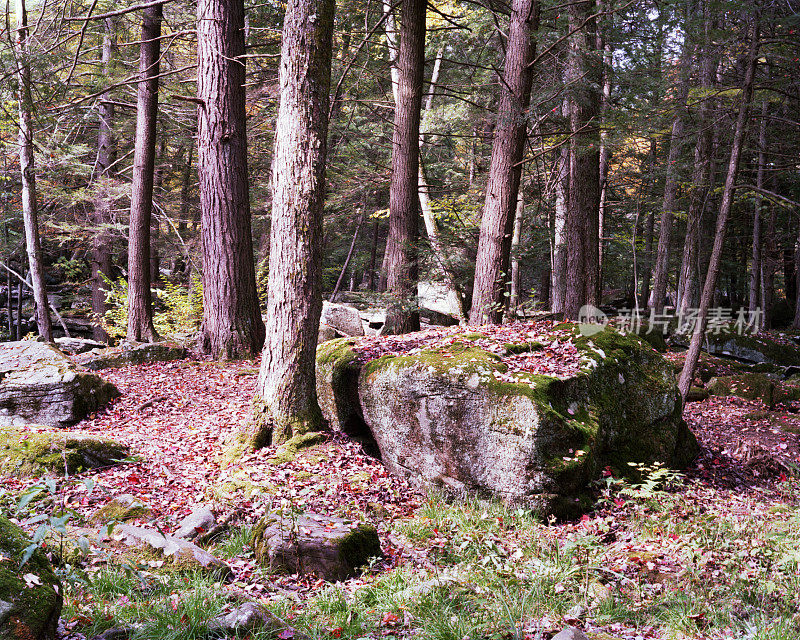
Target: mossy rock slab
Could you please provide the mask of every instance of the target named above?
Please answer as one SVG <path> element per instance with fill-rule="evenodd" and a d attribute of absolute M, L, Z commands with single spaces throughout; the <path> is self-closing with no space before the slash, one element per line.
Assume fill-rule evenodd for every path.
<path fill-rule="evenodd" d="M 767 407 L 772 407 L 779 403 L 800 400 L 800 387 L 790 382 L 782 382 L 763 373 L 744 373 L 735 375 L 714 377 L 710 380 L 707 387 L 711 394 L 718 396 L 735 396 L 750 400 L 761 400 Z"/>
<path fill-rule="evenodd" d="M 261 519 L 253 529 L 252 544 L 259 561 L 276 572 L 305 574 L 313 573 L 328 581 L 342 580 L 357 575 L 360 569 L 368 565 L 370 559 L 382 555 L 377 531 L 374 527 L 360 523 L 354 523 L 338 518 L 308 513 L 293 517 L 271 514 Z"/>
<path fill-rule="evenodd" d="M 28 561 L 20 568 L 23 555 L 31 542 L 19 527 L 0 514 L 0 640 L 48 640 L 55 638 L 57 625 L 62 606 L 61 586 L 48 561 L 40 549 L 36 550 Z"/>
<path fill-rule="evenodd" d="M 684 467 L 698 452 L 697 442 L 681 418 L 681 404 L 671 363 L 633 334 L 623 335 L 610 327 L 590 337 L 581 336 L 573 325 L 561 325 L 557 329 L 572 328 L 582 364 L 578 372 L 565 378 L 509 371 L 501 356 L 462 341 L 443 352 L 441 348 L 403 356 L 387 355 L 360 365 L 356 386 L 359 399 L 357 410 L 377 442 L 384 464 L 394 473 L 428 487 L 495 497 L 561 517 L 573 517 L 590 506 L 591 484 L 606 466 L 625 472 L 631 462 L 661 462 L 672 467 Z M 318 386 L 335 379 L 341 383 L 326 390 L 334 402 L 322 406 L 327 419 L 332 422 L 332 414 L 353 416 L 353 372 L 336 371 L 336 367 L 353 367 L 358 363 L 356 347 L 338 340 L 326 351 L 318 352 L 318 368 L 332 367 L 329 377 L 318 376 Z M 349 404 L 337 403 L 343 397 Z"/>
<path fill-rule="evenodd" d="M 800 366 L 800 346 L 778 342 L 772 339 L 766 334 L 741 334 L 729 331 L 708 331 L 701 349 L 712 355 L 727 356 L 750 364 L 766 364 L 780 367 L 795 366 Z M 692 336 L 684 334 L 674 334 L 671 339 L 672 344 L 679 346 L 688 347 Z"/>
<path fill-rule="evenodd" d="M 71 475 L 85 470 L 113 465 L 130 455 L 129 447 L 111 440 L 98 438 L 94 434 L 52 429 L 41 427 L 0 427 L 0 474 L 22 477 L 38 476 L 48 474 L 64 475 L 66 473 Z"/>
<path fill-rule="evenodd" d="M 113 537 L 126 545 L 135 549 L 134 554 L 138 552 L 142 559 L 160 558 L 166 561 L 161 570 L 172 572 L 202 572 L 212 575 L 221 580 L 229 578 L 233 573 L 229 565 L 204 549 L 188 541 L 173 536 L 165 535 L 156 530 L 124 524 L 119 524 L 113 527 Z"/>
<path fill-rule="evenodd" d="M 52 345 L 32 341 L 0 342 L 0 424 L 17 426 L 28 424 L 37 424 L 65 427 L 76 423 L 120 394 L 115 386 L 81 367 Z"/>
<path fill-rule="evenodd" d="M 358 379 L 361 367 L 353 347 L 355 341 L 351 338 L 340 338 L 325 342 L 317 347 L 316 364 L 316 388 L 319 405 L 332 430 L 355 435 L 362 431 L 364 422 L 358 395 Z"/>
<path fill-rule="evenodd" d="M 120 522 L 142 518 L 150 514 L 150 510 L 141 500 L 130 494 L 123 494 L 113 498 L 91 516 L 91 522 L 95 524 L 104 525 L 113 522 Z"/>
<path fill-rule="evenodd" d="M 157 343 L 126 343 L 121 346 L 95 350 L 75 356 L 75 360 L 89 370 L 97 370 L 109 368 L 118 368 L 133 365 L 180 360 L 186 358 L 187 352 L 185 348 L 168 342 L 161 342 Z"/>

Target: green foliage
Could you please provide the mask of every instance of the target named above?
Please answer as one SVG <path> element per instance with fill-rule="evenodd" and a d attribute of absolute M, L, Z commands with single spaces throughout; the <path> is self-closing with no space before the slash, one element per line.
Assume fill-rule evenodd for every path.
<path fill-rule="evenodd" d="M 88 276 L 87 264 L 83 261 L 70 259 L 62 256 L 56 262 L 54 267 L 64 281 L 72 283 L 77 283 L 85 280 Z"/>
<path fill-rule="evenodd" d="M 202 283 L 196 278 L 192 278 L 190 291 L 180 284 L 165 282 L 163 288 L 154 290 L 157 299 L 153 319 L 156 330 L 163 338 L 177 339 L 197 331 L 203 312 L 203 300 Z M 127 334 L 128 284 L 123 277 L 116 281 L 106 280 L 106 301 L 109 307 L 101 321 L 104 330 L 113 338 L 122 339 Z"/>
<path fill-rule="evenodd" d="M 265 258 L 257 263 L 256 272 L 256 283 L 259 302 L 261 309 L 266 309 L 268 296 L 269 258 Z"/>

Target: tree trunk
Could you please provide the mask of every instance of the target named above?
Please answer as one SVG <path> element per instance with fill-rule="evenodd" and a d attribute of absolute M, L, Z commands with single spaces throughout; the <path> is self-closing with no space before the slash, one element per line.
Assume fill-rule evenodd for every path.
<path fill-rule="evenodd" d="M 29 33 L 25 0 L 16 0 L 17 27 L 15 42 L 15 52 L 17 61 L 19 118 L 19 129 L 18 136 L 21 180 L 22 186 L 21 200 L 27 253 L 35 304 L 37 325 L 39 333 L 46 342 L 52 342 L 53 338 L 48 301 L 44 280 L 41 252 L 41 244 L 38 225 L 38 212 L 34 155 L 32 114 L 33 110 L 33 102 L 31 90 L 31 74 L 28 47 L 28 37 Z"/>
<path fill-rule="evenodd" d="M 716 226 L 716 233 L 700 303 L 698 318 L 678 384 L 680 392 L 684 400 L 692 383 L 706 329 L 708 311 L 717 285 L 726 231 L 732 205 L 734 188 L 744 141 L 750 103 L 752 97 L 759 45 L 759 32 L 760 12 L 757 8 L 752 17 L 751 36 L 746 69 L 741 92 L 741 103 L 736 122 L 726 178 Z"/>
<path fill-rule="evenodd" d="M 256 448 L 324 427 L 325 423 L 318 405 L 315 384 L 315 354 L 322 303 L 321 290 L 321 252 L 324 187 L 333 22 L 335 5 L 334 0 L 289 0 L 284 23 L 280 70 L 281 99 L 277 121 L 273 162 L 273 194 L 268 283 L 267 333 L 255 403 L 255 416 L 249 439 L 250 445 Z"/>
<path fill-rule="evenodd" d="M 115 112 L 115 107 L 111 99 L 111 91 L 106 91 L 100 98 L 98 109 L 98 148 L 95 175 L 100 184 L 93 214 L 93 223 L 98 227 L 92 239 L 92 310 L 97 320 L 93 330 L 93 339 L 106 342 L 109 337 L 98 321 L 104 316 L 107 309 L 106 298 L 106 281 L 112 277 L 112 237 L 105 225 L 111 223 L 112 196 L 112 177 L 111 166 L 116 158 L 116 148 L 113 131 Z M 106 81 L 111 78 L 113 50 L 116 46 L 116 23 L 111 17 L 104 20 L 104 34 L 101 55 L 101 63 Z"/>
<path fill-rule="evenodd" d="M 17 289 L 17 296 L 16 319 L 16 340 L 21 340 L 23 337 L 23 331 L 22 327 L 23 319 L 22 315 L 23 309 L 23 291 L 24 289 L 22 281 L 19 281 Z"/>
<path fill-rule="evenodd" d="M 203 269 L 203 316 L 201 344 L 203 351 L 219 359 L 255 357 L 264 344 L 265 328 L 261 316 L 255 278 L 248 176 L 245 102 L 244 23 L 244 5 L 242 0 L 199 0 L 197 7 L 198 33 L 198 72 L 197 95 L 202 104 L 198 111 L 198 180 L 200 197 Z"/>
<path fill-rule="evenodd" d="M 163 5 L 157 4 L 144 9 L 140 50 L 139 75 L 137 94 L 137 114 L 131 202 L 128 254 L 128 318 L 127 339 L 134 341 L 158 341 L 158 335 L 153 325 L 150 271 L 150 231 L 152 207 L 158 104 L 160 41 Z"/>
<path fill-rule="evenodd" d="M 152 286 L 156 285 L 160 279 L 160 269 L 161 265 L 159 244 L 160 228 L 160 221 L 158 216 L 151 211 L 150 246 L 150 281 Z M 154 202 L 160 201 L 163 189 L 163 185 L 165 172 L 166 152 L 166 136 L 162 135 L 159 141 L 158 150 L 154 167 L 153 196 Z M 158 128 L 163 130 L 163 124 Z"/>
<path fill-rule="evenodd" d="M 332 293 L 329 299 L 331 302 L 335 302 L 336 297 L 341 288 L 344 278 L 355 250 L 356 245 L 360 231 L 366 216 L 366 210 L 364 210 L 357 220 L 350 247 Z M 353 275 L 351 273 L 351 284 L 349 290 L 354 291 Z"/>
<path fill-rule="evenodd" d="M 392 169 L 390 193 L 387 277 L 387 289 L 392 299 L 388 309 L 386 326 L 398 334 L 419 330 L 419 316 L 416 303 L 418 271 L 417 254 L 419 203 L 419 141 L 424 69 L 426 0 L 403 0 L 401 6 L 401 28 L 398 61 L 398 75 L 392 153 Z"/>
<path fill-rule="evenodd" d="M 608 12 L 597 31 L 597 46 L 598 52 L 602 52 L 603 59 L 602 74 L 602 90 L 600 98 L 600 111 L 601 127 L 599 145 L 599 182 L 600 188 L 598 222 L 598 280 L 597 291 L 598 299 L 602 296 L 603 280 L 603 238 L 607 215 L 608 180 L 611 152 L 608 142 L 608 131 L 610 127 L 608 120 L 612 82 L 613 60 L 613 50 L 608 38 L 613 27 L 612 20 L 613 0 L 597 0 L 597 10 Z"/>
<path fill-rule="evenodd" d="M 689 88 L 689 78 L 692 56 L 692 49 L 687 28 L 684 34 L 684 41 L 680 64 L 676 99 L 670 139 L 660 227 L 653 280 L 653 287 L 648 304 L 657 313 L 662 313 L 666 300 L 673 222 L 679 183 L 679 174 L 678 167 L 684 143 L 684 133 L 686 117 L 686 105 Z"/>
<path fill-rule="evenodd" d="M 521 164 L 527 132 L 527 110 L 529 106 L 533 74 L 532 64 L 535 54 L 535 36 L 539 20 L 539 0 L 513 0 L 508 35 L 491 159 L 477 253 L 470 320 L 470 324 L 501 323 L 509 275 L 510 247 L 522 168 Z"/>
<path fill-rule="evenodd" d="M 761 220 L 762 196 L 756 193 L 756 201 L 754 210 L 752 248 L 752 261 L 750 279 L 748 308 L 750 312 L 755 312 L 759 305 L 762 264 L 762 243 Z M 759 189 L 763 188 L 764 182 L 765 160 L 767 144 L 767 132 L 766 125 L 768 110 L 768 101 L 764 99 L 761 106 L 761 118 L 759 126 L 757 170 L 756 185 Z"/>
<path fill-rule="evenodd" d="M 13 298 L 11 271 L 6 271 L 7 295 L 7 319 L 9 339 L 13 341 L 15 337 L 14 328 Z"/>
<path fill-rule="evenodd" d="M 569 156 L 567 147 L 563 146 L 558 151 L 559 157 L 557 161 L 557 176 L 555 185 L 554 228 L 554 243 L 552 269 L 552 284 L 551 289 L 552 311 L 556 313 L 563 313 L 565 308 L 567 277 L 567 240 L 566 233 L 567 203 L 569 191 L 568 170 Z"/>
<path fill-rule="evenodd" d="M 508 301 L 508 310 L 511 320 L 515 320 L 517 316 L 517 312 L 520 301 L 520 290 L 521 278 L 520 263 L 518 253 L 521 241 L 522 222 L 524 210 L 524 199 L 522 186 L 520 186 L 514 218 L 511 245 L 511 266 L 510 285 Z"/>
<path fill-rule="evenodd" d="M 589 0 L 569 5 L 569 29 L 574 32 L 569 41 L 569 57 L 567 78 L 570 82 L 569 113 L 571 137 L 569 147 L 569 193 L 567 203 L 566 233 L 567 237 L 567 284 L 565 304 L 565 316 L 576 320 L 583 305 L 599 303 L 599 206 L 600 202 L 599 143 L 598 119 L 600 102 L 598 87 L 601 81 L 601 70 L 591 54 L 596 44 L 596 24 L 592 16 L 594 5 Z"/>
<path fill-rule="evenodd" d="M 178 224 L 178 231 L 182 236 L 187 232 L 190 216 L 194 222 L 194 214 L 190 215 L 190 197 L 191 181 L 193 161 L 193 154 L 195 146 L 195 141 L 191 139 L 187 152 L 186 160 L 182 177 L 182 181 L 180 201 L 180 216 Z"/>

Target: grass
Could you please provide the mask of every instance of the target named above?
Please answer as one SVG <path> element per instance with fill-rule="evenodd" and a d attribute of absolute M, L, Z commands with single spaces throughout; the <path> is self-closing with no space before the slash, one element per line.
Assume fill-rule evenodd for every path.
<path fill-rule="evenodd" d="M 434 496 L 410 519 L 395 524 L 394 534 L 427 555 L 428 567 L 403 564 L 391 570 L 365 576 L 357 585 L 330 585 L 300 603 L 294 598 L 276 596 L 268 604 L 272 611 L 315 639 L 356 639 L 411 635 L 427 640 L 536 640 L 562 628 L 575 616 L 585 618 L 590 638 L 610 639 L 646 627 L 653 627 L 661 638 L 745 638 L 755 640 L 794 640 L 800 633 L 800 513 L 795 508 L 799 487 L 792 481 L 784 484 L 782 499 L 789 507 L 750 497 L 723 495 L 695 484 L 673 494 L 646 480 L 636 487 L 608 484 L 605 509 L 577 523 L 542 523 L 526 511 L 477 500 L 449 503 Z M 133 627 L 132 639 L 203 638 L 208 620 L 236 602 L 227 588 L 199 575 L 156 577 L 109 567 L 94 574 L 87 586 L 73 585 L 68 592 L 65 619 L 87 621 L 80 630 L 88 636 L 115 625 Z M 239 528 L 212 549 L 226 559 L 250 557 L 248 528 Z M 266 633 L 250 635 L 255 640 L 268 637 Z"/>

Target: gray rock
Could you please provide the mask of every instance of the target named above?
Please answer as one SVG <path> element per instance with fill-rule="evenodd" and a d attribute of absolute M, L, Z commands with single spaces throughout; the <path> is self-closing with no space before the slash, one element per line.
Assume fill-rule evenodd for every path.
<path fill-rule="evenodd" d="M 564 379 L 523 373 L 511 378 L 501 357 L 477 347 L 470 339 L 455 344 L 448 354 L 436 349 L 406 356 L 387 356 L 362 364 L 351 344 L 344 340 L 323 344 L 317 354 L 317 385 L 330 387 L 318 393 L 323 414 L 332 425 L 361 417 L 375 438 L 384 464 L 394 473 L 427 487 L 492 496 L 560 517 L 573 517 L 590 506 L 591 484 L 607 464 L 620 472 L 631 471 L 628 462 L 660 462 L 680 468 L 691 462 L 698 450 L 697 442 L 681 418 L 681 406 L 671 365 L 659 354 L 634 336 L 623 336 L 610 328 L 589 338 L 577 335 L 572 339 L 584 362 L 579 372 Z"/>
<path fill-rule="evenodd" d="M 252 542 L 258 560 L 278 572 L 305 574 L 314 573 L 325 580 L 332 581 L 341 580 L 357 575 L 360 568 L 368 564 L 370 558 L 381 557 L 380 541 L 374 527 L 362 524 L 353 524 L 340 518 L 309 514 L 289 517 L 272 514 L 261 519 L 253 529 Z"/>
<path fill-rule="evenodd" d="M 166 342 L 137 344 L 133 343 L 127 343 L 121 346 L 92 351 L 75 357 L 77 362 L 88 369 L 95 370 L 110 368 L 119 368 L 124 366 L 177 360 L 185 358 L 187 353 L 185 348 Z"/>
<path fill-rule="evenodd" d="M 171 536 L 166 536 L 156 530 L 133 526 L 126 524 L 119 524 L 114 527 L 113 532 L 114 537 L 121 540 L 126 546 L 147 547 L 163 555 L 164 558 L 170 561 L 175 569 L 188 571 L 201 570 L 215 575 L 220 579 L 226 579 L 232 575 L 232 571 L 226 563 L 200 547 L 190 542 Z"/>
<path fill-rule="evenodd" d="M 121 522 L 146 516 L 150 513 L 150 509 L 140 500 L 131 494 L 122 494 L 115 497 L 94 513 L 90 519 L 93 524 L 107 524 L 113 522 Z"/>
<path fill-rule="evenodd" d="M 569 627 L 564 629 L 554 636 L 551 640 L 589 640 L 588 636 L 581 630 L 577 628 L 573 627 Z"/>
<path fill-rule="evenodd" d="M 89 339 L 69 337 L 55 338 L 55 342 L 60 350 L 69 355 L 76 355 L 90 351 L 95 348 L 102 349 L 108 346 L 104 343 Z"/>
<path fill-rule="evenodd" d="M 52 640 L 55 636 L 62 605 L 61 585 L 41 550 L 37 549 L 29 560 L 20 568 L 23 553 L 31 542 L 19 527 L 0 514 L 0 638 L 11 640 Z"/>
<path fill-rule="evenodd" d="M 76 365 L 63 353 L 51 345 L 32 341 L 0 342 L 0 424 L 9 425 L 39 424 L 62 427 L 75 424 L 90 413 L 95 411 L 120 394 L 114 385 Z"/>
<path fill-rule="evenodd" d="M 360 336 L 364 335 L 364 331 L 359 312 L 357 308 L 348 305 L 324 301 L 321 318 L 320 322 L 331 327 L 336 331 L 344 336 Z"/>
<path fill-rule="evenodd" d="M 203 506 L 193 511 L 180 522 L 177 529 L 173 535 L 178 538 L 192 540 L 198 536 L 211 530 L 216 524 L 216 518 L 211 510 L 207 507 Z"/>
<path fill-rule="evenodd" d="M 331 340 L 335 339 L 337 337 L 337 333 L 335 329 L 327 324 L 321 323 L 319 328 L 318 337 L 318 344 Z"/>
<path fill-rule="evenodd" d="M 264 630 L 269 630 L 276 632 L 291 628 L 260 604 L 252 602 L 246 602 L 230 612 L 217 617 L 211 620 L 208 625 L 209 632 L 227 635 L 234 635 L 246 633 L 253 633 Z M 294 634 L 293 637 L 300 638 L 299 634 Z"/>
<path fill-rule="evenodd" d="M 746 334 L 740 335 L 732 331 L 717 332 L 709 331 L 702 346 L 703 350 L 710 354 L 725 356 L 748 363 L 776 365 L 780 367 L 800 366 L 800 347 L 776 342 L 762 334 L 754 335 Z M 691 339 L 691 335 L 675 333 L 670 339 L 672 344 L 688 348 Z"/>

